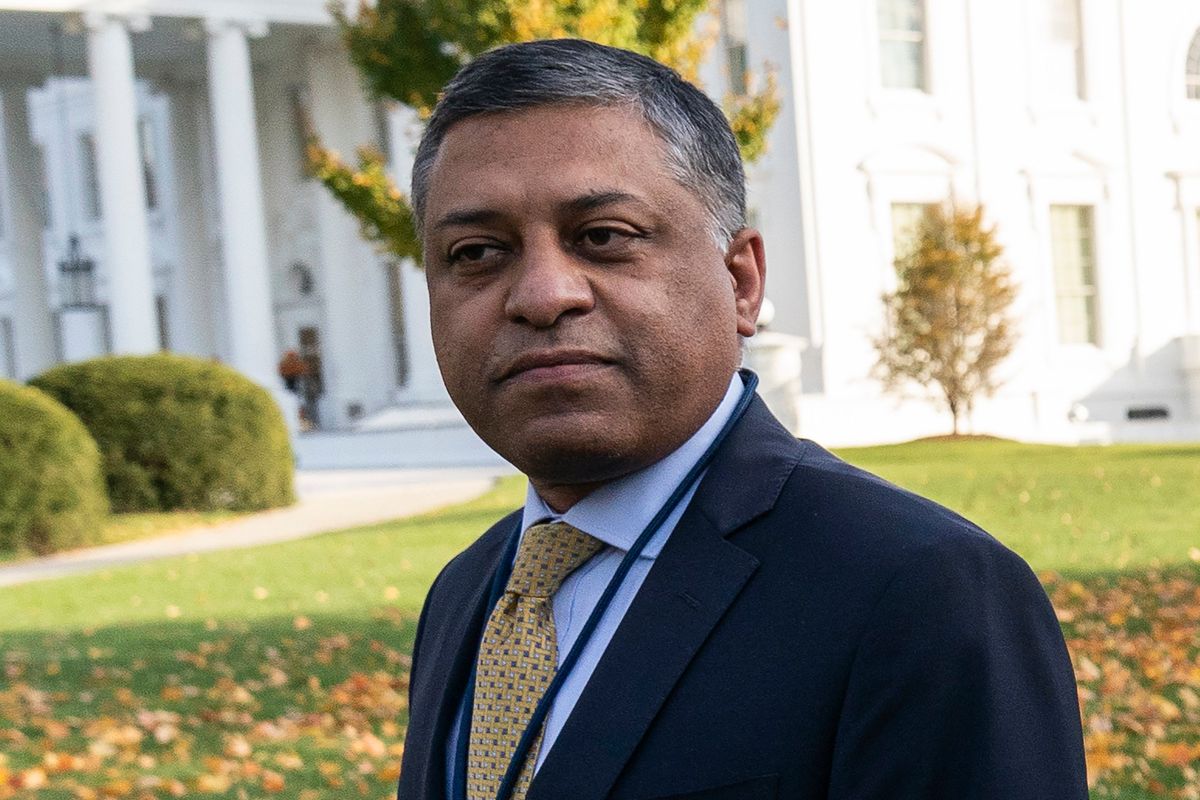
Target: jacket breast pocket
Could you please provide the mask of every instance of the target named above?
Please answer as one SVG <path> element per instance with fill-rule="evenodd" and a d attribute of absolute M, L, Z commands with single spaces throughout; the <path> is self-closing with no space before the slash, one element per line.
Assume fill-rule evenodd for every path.
<path fill-rule="evenodd" d="M 644 800 L 775 800 L 777 793 L 778 774 L 769 774 L 730 784 L 667 795 L 658 795 Z"/>

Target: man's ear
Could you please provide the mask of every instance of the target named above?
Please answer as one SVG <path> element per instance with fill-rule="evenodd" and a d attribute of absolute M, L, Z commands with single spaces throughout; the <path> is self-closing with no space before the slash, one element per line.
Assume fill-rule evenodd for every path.
<path fill-rule="evenodd" d="M 730 276 L 734 293 L 737 316 L 737 330 L 740 335 L 747 337 L 754 335 L 759 312 L 764 295 L 766 262 L 762 236 L 756 229 L 743 228 L 733 238 L 726 252 L 725 264 Z"/>

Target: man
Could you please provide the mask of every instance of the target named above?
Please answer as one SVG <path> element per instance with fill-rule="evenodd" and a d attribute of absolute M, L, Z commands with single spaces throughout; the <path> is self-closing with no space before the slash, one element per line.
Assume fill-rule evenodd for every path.
<path fill-rule="evenodd" d="M 744 177 L 734 137 L 716 105 L 666 67 L 630 53 L 570 39 L 504 47 L 477 58 L 451 82 L 431 118 L 414 163 L 413 204 L 424 249 L 435 348 L 448 391 L 478 435 L 530 478 L 526 507 L 502 520 L 447 566 L 430 590 L 414 644 L 409 722 L 399 798 L 703 798 L 1079 800 L 1086 797 L 1081 731 L 1072 671 L 1056 617 L 1026 563 L 969 522 L 791 437 L 756 398 L 741 412 L 746 375 L 739 374 L 740 337 L 752 335 L 763 292 L 764 252 L 760 234 L 745 226 Z M 645 528 L 645 549 L 625 559 Z"/>

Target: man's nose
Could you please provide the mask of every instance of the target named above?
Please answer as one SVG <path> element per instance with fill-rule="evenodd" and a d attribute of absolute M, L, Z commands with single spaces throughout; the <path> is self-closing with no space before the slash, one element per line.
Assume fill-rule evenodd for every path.
<path fill-rule="evenodd" d="M 505 303 L 505 314 L 513 321 L 526 323 L 538 329 L 554 326 L 564 315 L 586 313 L 594 306 L 594 295 L 586 272 L 559 241 L 527 242 L 521 253 Z"/>

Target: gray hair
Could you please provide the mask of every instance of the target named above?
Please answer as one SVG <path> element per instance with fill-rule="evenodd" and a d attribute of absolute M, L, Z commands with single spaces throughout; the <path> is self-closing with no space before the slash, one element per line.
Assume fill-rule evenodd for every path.
<path fill-rule="evenodd" d="M 722 250 L 746 223 L 745 175 L 737 142 L 720 108 L 704 93 L 673 70 L 649 58 L 632 52 L 576 39 L 554 39 L 502 46 L 481 55 L 462 68 L 446 87 L 431 116 L 420 141 L 413 166 L 411 196 L 417 232 L 423 236 L 425 207 L 430 176 L 442 140 L 455 123 L 473 116 L 557 104 L 631 108 L 639 113 L 666 145 L 668 167 L 676 181 L 699 197 L 711 220 L 711 235 Z"/>

